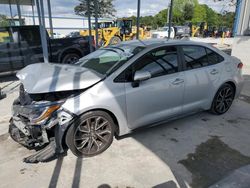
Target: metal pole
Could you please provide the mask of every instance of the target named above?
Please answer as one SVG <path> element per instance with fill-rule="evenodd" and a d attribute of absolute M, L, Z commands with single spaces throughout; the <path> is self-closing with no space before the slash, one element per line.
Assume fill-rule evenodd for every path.
<path fill-rule="evenodd" d="M 49 23 L 50 27 L 50 34 L 52 35 L 50 35 L 52 39 L 54 38 L 53 33 L 53 27 L 52 18 L 51 7 L 50 0 L 47 0 L 48 8 Z"/>
<path fill-rule="evenodd" d="M 32 2 L 32 15 L 33 21 L 33 25 L 35 25 L 35 21 L 34 10 L 34 2 Z"/>
<path fill-rule="evenodd" d="M 9 1 L 9 6 L 11 18 L 11 22 L 10 25 L 11 27 L 13 23 L 13 19 L 12 8 L 10 1 L 10 0 Z"/>
<path fill-rule="evenodd" d="M 39 25 L 41 40 L 43 52 L 44 62 L 47 63 L 48 63 L 48 55 L 47 36 L 45 31 L 46 31 L 45 25 L 42 25 L 46 23 L 45 22 L 43 18 L 41 16 L 41 12 L 43 12 L 43 11 L 42 7 L 40 11 L 40 9 L 39 0 L 36 0 L 37 12 L 38 13 Z M 43 6 L 42 1 L 44 0 L 40 0 L 41 4 L 41 6 Z M 43 14 L 44 16 L 44 13 Z"/>
<path fill-rule="evenodd" d="M 21 12 L 20 7 L 19 0 L 16 0 L 17 8 L 18 15 L 19 19 L 19 24 L 21 27 L 22 23 Z"/>
<path fill-rule="evenodd" d="M 169 12 L 170 10 L 169 15 L 169 24 L 168 35 L 168 39 L 170 39 L 171 30 L 172 24 L 172 12 L 173 4 L 173 0 L 171 0 L 170 7 L 170 8 Z"/>
<path fill-rule="evenodd" d="M 137 28 L 136 37 L 137 41 L 139 38 L 139 33 L 140 19 L 140 0 L 138 0 L 137 9 L 137 17 L 136 24 Z"/>
<path fill-rule="evenodd" d="M 94 0 L 94 4 L 95 14 L 95 46 L 97 50 L 98 48 L 98 5 L 97 0 Z"/>
<path fill-rule="evenodd" d="M 87 0 L 87 4 L 88 18 L 88 22 L 89 36 L 89 44 L 90 52 L 94 51 L 93 50 L 92 44 L 92 40 L 91 25 L 91 20 L 90 5 L 90 0 Z"/>

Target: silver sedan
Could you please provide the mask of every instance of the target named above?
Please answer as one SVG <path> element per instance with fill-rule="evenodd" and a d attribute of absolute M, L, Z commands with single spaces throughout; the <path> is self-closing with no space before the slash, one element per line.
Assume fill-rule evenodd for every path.
<path fill-rule="evenodd" d="M 57 147 L 62 149 L 63 142 L 77 156 L 94 156 L 106 150 L 111 144 L 115 135 L 119 136 L 129 133 L 138 128 L 146 126 L 154 126 L 173 119 L 200 111 L 207 110 L 218 115 L 225 113 L 230 107 L 234 99 L 239 96 L 243 84 L 242 69 L 243 65 L 239 59 L 230 56 L 207 44 L 184 41 L 149 40 L 141 41 L 136 40 L 100 49 L 84 57 L 80 61 L 73 65 L 45 64 L 44 63 L 31 65 L 23 69 L 17 74 L 23 85 L 20 99 L 14 103 L 13 126 L 21 131 L 28 124 L 25 130 L 29 132 L 26 137 L 32 136 L 31 125 L 40 126 L 43 138 L 38 141 L 40 145 L 47 143 L 51 140 L 51 135 L 57 137 Z M 20 119 L 24 115 L 29 122 L 20 127 Z M 40 110 L 21 111 L 28 105 L 30 109 L 37 107 Z M 31 143 L 37 144 L 34 135 Z M 54 131 L 58 131 L 61 133 L 47 134 Z"/>

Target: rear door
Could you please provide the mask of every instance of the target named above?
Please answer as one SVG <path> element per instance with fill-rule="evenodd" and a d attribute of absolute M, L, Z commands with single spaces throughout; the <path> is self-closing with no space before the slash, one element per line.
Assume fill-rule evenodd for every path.
<path fill-rule="evenodd" d="M 202 109 L 208 102 L 208 99 L 209 93 L 211 89 L 210 77 L 208 71 L 208 61 L 205 48 L 201 46 L 182 46 L 184 62 L 185 76 L 185 81 L 186 79 L 185 86 L 184 94 L 183 111 L 184 113 L 188 113 Z"/>
<path fill-rule="evenodd" d="M 182 46 L 184 66 L 185 71 L 185 88 L 184 92 L 183 113 L 189 113 L 194 111 L 198 111 L 202 109 L 208 109 L 211 103 L 211 98 L 214 94 L 216 89 L 215 84 L 219 81 L 219 77 L 221 70 L 218 66 L 212 64 L 209 59 L 207 53 L 208 49 L 202 46 L 198 46 L 194 45 L 188 46 L 184 45 L 186 46 Z"/>
<path fill-rule="evenodd" d="M 180 114 L 182 111 L 182 103 L 184 87 L 184 76 L 183 72 L 180 72 L 180 67 L 177 47 L 173 46 L 169 46 L 157 49 L 156 49 L 146 54 L 135 62 L 132 66 L 127 69 L 130 73 L 126 74 L 130 76 L 129 82 L 125 82 L 126 98 L 127 112 L 128 126 L 132 129 L 158 122 Z M 133 87 L 131 83 L 133 82 L 133 76 L 135 72 L 141 70 L 150 72 L 151 78 L 147 80 L 140 82 L 138 87 Z"/>

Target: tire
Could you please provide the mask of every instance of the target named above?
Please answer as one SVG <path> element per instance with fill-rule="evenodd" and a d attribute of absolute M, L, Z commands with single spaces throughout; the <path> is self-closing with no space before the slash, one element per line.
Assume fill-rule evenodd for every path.
<path fill-rule="evenodd" d="M 118 36 L 113 36 L 115 37 L 112 37 L 109 43 L 109 45 L 113 45 L 118 44 L 122 41 L 121 40 Z"/>
<path fill-rule="evenodd" d="M 91 157 L 99 154 L 103 152 L 112 144 L 114 135 L 115 125 L 112 118 L 106 112 L 102 111 L 92 111 L 82 115 L 77 119 L 75 121 L 71 126 L 67 132 L 66 137 L 66 144 L 72 152 L 72 153 L 78 157 Z"/>
<path fill-rule="evenodd" d="M 212 105 L 210 111 L 211 112 L 214 114 L 220 115 L 223 114 L 228 111 L 233 102 L 235 93 L 235 89 L 229 84 L 226 83 L 221 86 L 217 92 L 213 100 Z"/>
<path fill-rule="evenodd" d="M 62 59 L 62 63 L 65 64 L 73 64 L 77 62 L 80 58 L 80 56 L 78 54 L 74 53 L 68 53 L 70 54 L 66 54 Z"/>

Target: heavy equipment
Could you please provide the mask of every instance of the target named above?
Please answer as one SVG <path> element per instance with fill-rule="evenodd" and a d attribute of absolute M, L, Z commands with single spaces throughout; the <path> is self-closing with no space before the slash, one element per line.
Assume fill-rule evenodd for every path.
<path fill-rule="evenodd" d="M 126 19 L 122 18 L 124 19 L 118 19 L 114 21 L 110 21 L 100 22 L 98 24 L 98 45 L 100 46 L 104 46 L 116 44 L 120 43 L 122 41 L 126 41 L 131 40 L 136 38 L 136 26 L 132 26 L 132 20 L 130 19 Z M 149 31 L 145 28 L 140 27 L 139 30 L 139 38 L 141 39 L 145 39 L 149 37 L 150 37 L 150 35 Z M 90 30 L 86 29 L 80 31 L 80 35 L 84 36 L 88 36 L 89 35 L 89 31 Z M 91 35 L 95 37 L 95 25 L 93 24 L 92 25 Z M 97 42 L 96 39 L 95 42 Z"/>

